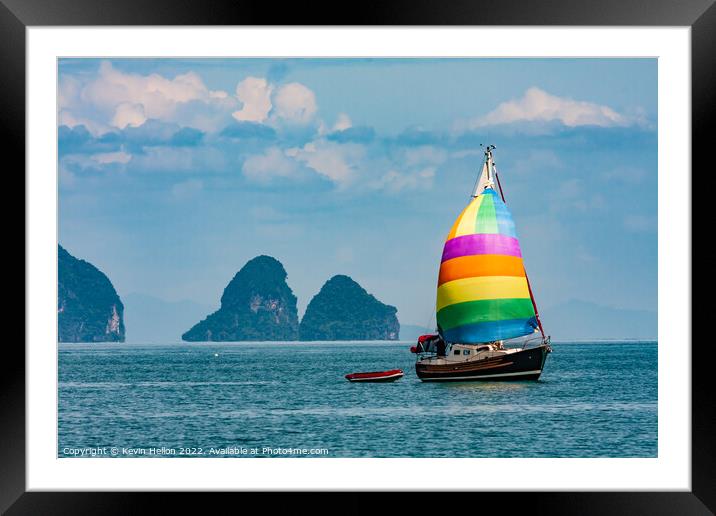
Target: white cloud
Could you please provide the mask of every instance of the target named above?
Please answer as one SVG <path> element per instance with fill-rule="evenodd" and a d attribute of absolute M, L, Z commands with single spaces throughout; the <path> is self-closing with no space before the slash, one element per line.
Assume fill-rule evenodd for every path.
<path fill-rule="evenodd" d="M 557 121 L 568 127 L 591 125 L 606 127 L 631 125 L 635 120 L 619 113 L 607 106 L 585 101 L 579 101 L 552 95 L 536 87 L 532 87 L 527 90 L 522 98 L 501 103 L 498 107 L 485 116 L 474 119 L 468 124 L 469 128 L 474 128 L 518 122 L 544 122 Z"/>
<path fill-rule="evenodd" d="M 59 125 L 65 125 L 71 128 L 75 127 L 79 125 L 84 125 L 85 127 L 92 135 L 97 136 L 108 132 L 112 130 L 111 126 L 107 124 L 86 118 L 76 116 L 72 113 L 66 110 L 61 110 L 58 119 Z"/>
<path fill-rule="evenodd" d="M 93 121 L 96 129 L 108 124 L 120 128 L 140 125 L 147 119 L 158 119 L 206 129 L 208 121 L 216 122 L 216 114 L 211 111 L 225 112 L 229 109 L 235 109 L 236 99 L 221 91 L 210 91 L 197 74 L 192 71 L 169 79 L 158 74 L 142 75 L 123 72 L 114 68 L 110 62 L 105 61 L 100 64 L 98 75 L 81 83 L 79 78 L 66 75 L 60 79 L 59 103 L 63 120 L 69 124 L 85 123 L 89 118 Z M 200 103 L 200 108 L 186 109 L 193 103 Z"/>
<path fill-rule="evenodd" d="M 291 122 L 302 123 L 302 124 L 310 122 L 313 118 L 317 111 L 317 105 L 315 95 L 312 90 L 297 82 L 294 82 L 281 86 L 276 92 L 273 99 L 275 116 Z"/>
<path fill-rule="evenodd" d="M 106 61 L 101 63 L 97 79 L 91 82 L 83 89 L 81 96 L 83 100 L 99 106 L 116 106 L 123 103 L 141 104 L 148 118 L 164 119 L 174 110 L 175 104 L 195 100 L 207 101 L 210 97 L 210 92 L 198 75 L 192 72 L 178 75 L 173 79 L 168 79 L 156 73 L 146 76 L 124 73 L 114 68 L 110 62 Z"/>
<path fill-rule="evenodd" d="M 124 72 L 115 68 L 110 61 L 102 61 L 96 75 L 91 76 L 64 74 L 60 77 L 58 97 L 59 123 L 72 127 L 83 124 L 96 136 L 117 128 L 136 127 L 151 119 L 196 128 L 206 132 L 217 131 L 226 126 L 232 119 L 260 123 L 274 123 L 285 122 L 304 125 L 315 120 L 318 108 L 314 92 L 303 84 L 294 82 L 278 86 L 261 77 L 246 77 L 237 84 L 235 95 L 221 90 L 210 90 L 197 73 L 189 72 L 168 78 L 156 73 L 145 75 Z M 347 115 L 340 114 L 336 123 L 337 128 L 350 128 L 351 122 Z"/>
<path fill-rule="evenodd" d="M 262 122 L 267 118 L 272 106 L 271 99 L 271 95 L 273 88 L 264 78 L 248 77 L 237 85 L 236 90 L 236 96 L 243 104 L 241 109 L 233 113 L 234 118 L 241 121 Z"/>
<path fill-rule="evenodd" d="M 339 113 L 336 121 L 332 129 L 334 131 L 342 131 L 352 127 L 352 122 L 350 118 L 347 114 L 343 113 Z"/>
<path fill-rule="evenodd" d="M 71 105 L 76 102 L 81 91 L 81 84 L 79 80 L 73 76 L 69 75 L 62 75 L 59 79 L 57 106 L 61 109 Z"/>
<path fill-rule="evenodd" d="M 111 124 L 116 127 L 123 129 L 128 126 L 138 127 L 143 124 L 146 120 L 142 104 L 122 103 L 116 107 L 114 116 L 112 119 Z"/>
<path fill-rule="evenodd" d="M 289 177 L 296 172 L 296 164 L 293 160 L 289 159 L 283 151 L 276 147 L 270 147 L 264 154 L 251 156 L 246 159 L 241 170 L 248 179 L 258 182 L 266 182 L 276 177 Z"/>
<path fill-rule="evenodd" d="M 306 144 L 303 148 L 292 148 L 287 150 L 286 154 L 304 163 L 316 172 L 342 187 L 346 186 L 354 180 L 354 166 L 361 161 L 364 155 L 364 148 L 356 144 L 338 144 L 320 140 Z"/>

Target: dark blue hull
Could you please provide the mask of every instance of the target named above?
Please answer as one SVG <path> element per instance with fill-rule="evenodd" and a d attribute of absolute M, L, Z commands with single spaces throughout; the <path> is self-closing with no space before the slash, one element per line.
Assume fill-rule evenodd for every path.
<path fill-rule="evenodd" d="M 437 365 L 422 361 L 416 362 L 416 374 L 422 381 L 497 381 L 536 380 L 540 377 L 548 354 L 551 350 L 548 346 L 542 345 L 537 347 L 521 350 L 517 352 L 485 359 Z"/>

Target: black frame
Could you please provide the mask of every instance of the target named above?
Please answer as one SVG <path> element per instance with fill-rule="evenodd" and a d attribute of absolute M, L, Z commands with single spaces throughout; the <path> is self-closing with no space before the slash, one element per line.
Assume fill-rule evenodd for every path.
<path fill-rule="evenodd" d="M 298 3 L 282 5 L 279 10 L 270 2 L 218 0 L 213 2 L 182 0 L 123 1 L 111 0 L 0 0 L 0 111 L 3 157 L 15 156 L 16 167 L 4 169 L 18 178 L 17 169 L 24 169 L 25 87 L 25 28 L 30 25 L 282 25 L 286 24 L 327 25 L 363 24 L 372 25 L 550 25 L 691 26 L 692 120 L 692 169 L 712 174 L 712 134 L 716 105 L 716 0 L 542 0 L 530 2 L 515 0 L 454 0 L 449 3 L 430 3 L 426 0 L 391 0 L 352 9 L 349 21 L 337 12 L 348 12 L 344 3 L 328 5 Z M 710 367 L 714 363 L 711 342 L 703 341 L 692 347 L 692 492 L 591 493 L 480 493 L 478 508 L 497 503 L 500 507 L 558 514 L 716 514 L 716 413 Z M 187 494 L 25 492 L 25 354 L 17 339 L 4 340 L 0 401 L 0 509 L 8 514 L 120 514 L 161 508 L 163 512 L 186 503 Z M 353 493 L 332 508 L 343 513 L 378 508 L 374 495 Z M 307 495 L 292 493 L 291 508 L 307 504 Z M 693 311 L 706 317 L 706 304 L 694 305 Z M 241 493 L 242 501 L 258 502 L 255 494 Z M 214 493 L 210 497 L 225 502 L 230 495 Z M 417 496 L 423 508 L 428 498 Z"/>

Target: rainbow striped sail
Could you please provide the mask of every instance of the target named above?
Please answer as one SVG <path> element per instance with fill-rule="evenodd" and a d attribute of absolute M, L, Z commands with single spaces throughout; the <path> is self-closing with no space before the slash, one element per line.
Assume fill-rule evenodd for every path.
<path fill-rule="evenodd" d="M 533 333 L 538 326 L 522 259 L 520 248 L 511 214 L 493 188 L 487 187 L 473 199 L 456 220 L 445 242 L 440 269 L 437 292 L 437 328 L 446 342 L 479 343 L 513 338 Z"/>

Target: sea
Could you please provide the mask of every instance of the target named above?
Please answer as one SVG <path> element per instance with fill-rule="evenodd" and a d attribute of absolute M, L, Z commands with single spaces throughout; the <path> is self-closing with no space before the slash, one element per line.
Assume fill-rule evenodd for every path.
<path fill-rule="evenodd" d="M 252 458 L 291 457 L 501 457 L 524 458 L 547 457 L 657 457 L 657 342 L 555 342 L 539 381 L 423 383 L 416 377 L 411 342 L 380 342 L 107 344 L 58 344 L 58 456 L 135 458 L 198 457 Z M 350 383 L 343 377 L 350 372 L 387 370 L 401 367 L 406 376 L 393 383 Z"/>

